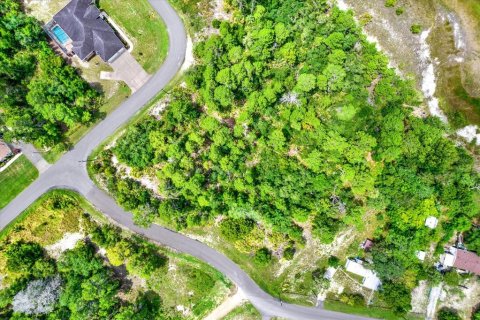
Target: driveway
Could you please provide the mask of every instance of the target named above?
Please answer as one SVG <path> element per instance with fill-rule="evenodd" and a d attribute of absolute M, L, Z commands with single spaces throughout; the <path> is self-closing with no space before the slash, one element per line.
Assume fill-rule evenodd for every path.
<path fill-rule="evenodd" d="M 128 50 L 124 50 L 116 59 L 109 63 L 114 71 L 110 72 L 102 71 L 100 75 L 100 79 L 117 80 L 124 81 L 130 88 L 133 94 L 139 89 L 149 80 L 150 76 L 136 60 Z"/>

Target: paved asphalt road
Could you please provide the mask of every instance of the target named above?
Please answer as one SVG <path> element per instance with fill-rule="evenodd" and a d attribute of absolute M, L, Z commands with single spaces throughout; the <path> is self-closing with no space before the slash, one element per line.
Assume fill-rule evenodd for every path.
<path fill-rule="evenodd" d="M 369 319 L 362 317 L 328 311 L 311 307 L 304 307 L 285 303 L 281 304 L 278 299 L 267 294 L 252 281 L 249 276 L 228 258 L 208 246 L 190 238 L 157 225 L 153 225 L 147 229 L 140 228 L 133 223 L 131 214 L 120 208 L 112 198 L 102 190 L 98 189 L 88 177 L 85 160 L 94 149 L 124 124 L 159 92 L 163 89 L 176 74 L 184 60 L 186 45 L 186 34 L 181 20 L 176 13 L 165 0 L 149 0 L 154 9 L 161 15 L 165 22 L 168 30 L 170 42 L 168 55 L 165 62 L 158 72 L 152 76 L 146 84 L 123 103 L 103 121 L 93 128 L 72 150 L 67 153 L 58 161 L 44 170 L 38 179 L 34 182 L 0 212 L 0 230 L 6 226 L 38 198 L 50 189 L 61 188 L 74 190 L 80 193 L 102 212 L 121 225 L 133 231 L 144 235 L 155 242 L 192 255 L 208 263 L 223 273 L 242 289 L 246 296 L 251 302 L 265 317 L 276 316 L 292 319 L 352 320 Z"/>

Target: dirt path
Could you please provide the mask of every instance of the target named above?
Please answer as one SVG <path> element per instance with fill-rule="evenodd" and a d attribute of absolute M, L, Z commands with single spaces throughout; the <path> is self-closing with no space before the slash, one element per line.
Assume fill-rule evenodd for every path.
<path fill-rule="evenodd" d="M 426 320 L 431 320 L 435 319 L 435 316 L 437 304 L 439 298 L 442 291 L 442 284 L 432 288 L 430 292 L 428 305 L 427 307 Z"/>
<path fill-rule="evenodd" d="M 246 299 L 243 293 L 239 288 L 236 293 L 227 299 L 219 306 L 208 315 L 205 319 L 206 320 L 216 320 L 220 319 L 224 317 L 231 311 L 236 307 L 241 305 L 242 303 L 246 301 Z"/>

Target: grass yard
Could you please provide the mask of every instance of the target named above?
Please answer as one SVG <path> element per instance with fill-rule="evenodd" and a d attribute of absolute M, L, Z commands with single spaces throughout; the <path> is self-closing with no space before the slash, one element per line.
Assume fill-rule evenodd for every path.
<path fill-rule="evenodd" d="M 359 315 L 366 316 L 379 319 L 392 320 L 413 320 L 424 319 L 418 316 L 412 315 L 398 316 L 390 310 L 373 307 L 359 306 L 351 306 L 337 301 L 329 300 L 324 301 L 324 308 L 327 310 L 336 311 L 346 313 Z"/>
<path fill-rule="evenodd" d="M 4 207 L 13 199 L 24 189 L 35 180 L 38 176 L 38 172 L 34 165 L 23 155 L 22 155 L 4 171 L 0 173 L 0 208 Z"/>
<path fill-rule="evenodd" d="M 154 73 L 161 65 L 167 54 L 169 45 L 168 36 L 165 25 L 160 17 L 149 4 L 147 0 L 132 0 L 128 1 L 108 0 L 100 0 L 98 3 L 99 7 L 107 13 L 123 30 L 133 43 L 133 50 L 132 54 L 148 73 Z"/>
<path fill-rule="evenodd" d="M 222 320 L 258 320 L 262 319 L 261 315 L 255 308 L 252 304 L 248 303 L 245 303 L 241 305 L 232 310 L 229 314 L 225 316 Z"/>

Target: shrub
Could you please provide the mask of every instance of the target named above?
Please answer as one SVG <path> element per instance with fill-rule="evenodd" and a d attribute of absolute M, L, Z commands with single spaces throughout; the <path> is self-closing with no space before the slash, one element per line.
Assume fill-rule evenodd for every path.
<path fill-rule="evenodd" d="M 480 229 L 478 228 L 472 228 L 472 229 L 466 232 L 464 240 L 466 244 L 468 249 L 475 252 L 480 253 Z"/>
<path fill-rule="evenodd" d="M 121 137 L 114 148 L 114 152 L 118 159 L 123 162 L 132 167 L 141 169 L 145 168 L 153 163 L 155 156 L 153 148 L 150 141 L 149 135 L 154 129 L 156 124 L 152 121 L 147 121 L 129 128 L 124 136 Z"/>
<path fill-rule="evenodd" d="M 385 282 L 382 286 L 382 290 L 380 293 L 380 297 L 385 303 L 391 307 L 396 314 L 403 315 L 411 310 L 411 292 L 404 284 L 392 282 Z"/>
<path fill-rule="evenodd" d="M 373 17 L 371 14 L 367 13 L 366 13 L 362 15 L 359 20 L 360 24 L 360 25 L 365 26 L 372 21 Z"/>
<path fill-rule="evenodd" d="M 396 5 L 397 1 L 398 0 L 386 0 L 385 3 L 385 7 L 394 7 Z"/>
<path fill-rule="evenodd" d="M 455 270 L 451 270 L 445 274 L 443 279 L 446 284 L 450 286 L 457 286 L 460 284 L 461 280 L 461 276 Z"/>
<path fill-rule="evenodd" d="M 92 240 L 99 245 L 103 247 L 107 247 L 108 248 L 116 245 L 121 239 L 121 229 L 117 227 L 109 225 L 103 225 L 105 226 L 100 226 L 96 228 L 91 232 L 92 236 Z"/>
<path fill-rule="evenodd" d="M 330 267 L 334 267 L 335 268 L 339 266 L 340 262 L 339 258 L 335 256 L 330 256 L 328 259 L 328 264 Z"/>
<path fill-rule="evenodd" d="M 295 249 L 295 248 L 290 246 L 290 247 L 285 248 L 284 252 L 283 253 L 283 258 L 287 260 L 292 260 L 294 256 L 296 250 Z"/>
<path fill-rule="evenodd" d="M 422 29 L 422 26 L 418 24 L 414 24 L 410 27 L 410 31 L 414 34 L 418 34 L 421 33 Z"/>
<path fill-rule="evenodd" d="M 31 315 L 36 314 L 48 313 L 52 311 L 60 293 L 61 287 L 61 279 L 58 275 L 52 278 L 37 280 L 30 282 L 26 288 L 16 294 L 12 302 L 13 311 Z"/>
<path fill-rule="evenodd" d="M 247 219 L 241 218 L 228 218 L 223 220 L 220 226 L 220 230 L 223 236 L 228 240 L 235 241 L 243 238 L 250 233 L 254 226 L 254 221 L 250 219 L 246 218 Z"/>
<path fill-rule="evenodd" d="M 311 272 L 313 281 L 317 286 L 318 288 L 323 289 L 328 289 L 330 285 L 330 280 L 325 278 L 324 276 L 325 272 L 325 269 L 319 268 L 318 268 Z"/>
<path fill-rule="evenodd" d="M 271 252 L 268 250 L 269 249 L 264 247 L 256 251 L 254 258 L 254 262 L 259 265 L 264 266 L 271 262 L 271 258 L 272 260 Z"/>
<path fill-rule="evenodd" d="M 461 320 L 461 318 L 457 313 L 457 312 L 451 309 L 442 308 L 438 313 L 437 319 L 440 320 Z"/>
<path fill-rule="evenodd" d="M 397 16 L 398 16 L 402 15 L 405 11 L 405 8 L 404 7 L 400 7 L 398 8 L 397 8 L 395 12 Z"/>
<path fill-rule="evenodd" d="M 14 272 L 23 272 L 28 273 L 32 272 L 32 268 L 37 260 L 41 260 L 44 256 L 44 252 L 42 247 L 38 243 L 19 241 L 8 246 L 5 254 L 7 259 L 6 264 L 7 270 Z"/>
<path fill-rule="evenodd" d="M 145 245 L 137 249 L 137 253 L 132 255 L 127 262 L 127 270 L 131 273 L 136 274 L 144 278 L 148 278 L 158 269 L 166 265 L 168 258 L 160 254 L 154 246 Z"/>
<path fill-rule="evenodd" d="M 473 315 L 472 316 L 472 320 L 480 320 L 480 309 L 477 309 Z"/>
<path fill-rule="evenodd" d="M 126 259 L 132 255 L 132 251 L 134 251 L 134 249 L 130 244 L 130 243 L 125 240 L 122 240 L 119 242 L 114 246 L 107 249 L 106 254 L 109 261 L 113 266 L 119 266 L 124 264 L 125 260 Z"/>
<path fill-rule="evenodd" d="M 363 306 L 365 305 L 365 301 L 364 297 L 360 294 L 342 293 L 340 296 L 340 300 L 341 302 L 351 306 Z"/>
<path fill-rule="evenodd" d="M 221 24 L 221 21 L 217 19 L 214 19 L 212 22 L 212 27 L 216 29 L 219 29 Z"/>
<path fill-rule="evenodd" d="M 322 213 L 320 213 L 314 218 L 313 223 L 313 233 L 322 243 L 327 244 L 331 243 L 334 239 L 336 234 L 341 226 L 341 221 Z"/>
<path fill-rule="evenodd" d="M 189 289 L 193 291 L 202 295 L 205 294 L 215 286 L 215 280 L 207 273 L 197 268 L 192 268 L 188 267 L 185 271 L 186 275 L 188 275 L 189 283 Z"/>

